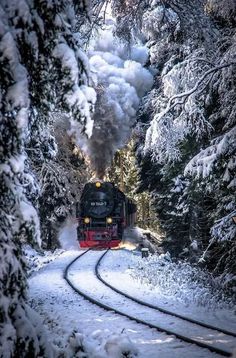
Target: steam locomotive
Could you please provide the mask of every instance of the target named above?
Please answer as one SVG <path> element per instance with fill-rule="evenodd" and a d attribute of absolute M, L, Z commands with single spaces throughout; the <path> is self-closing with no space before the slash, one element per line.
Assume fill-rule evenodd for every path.
<path fill-rule="evenodd" d="M 135 223 L 137 207 L 135 203 L 131 200 L 111 182 L 96 181 L 96 182 L 87 183 L 84 187 L 81 197 L 80 203 L 77 209 L 77 213 L 79 225 L 77 230 L 79 243 L 81 248 L 109 248 L 118 246 L 122 239 L 124 229 L 129 226 Z"/>

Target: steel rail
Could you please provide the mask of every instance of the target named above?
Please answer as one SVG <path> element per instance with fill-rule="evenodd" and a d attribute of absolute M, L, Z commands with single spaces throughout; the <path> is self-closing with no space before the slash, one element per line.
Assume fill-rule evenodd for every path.
<path fill-rule="evenodd" d="M 88 253 L 92 249 L 89 249 L 84 252 L 71 261 L 66 267 L 63 274 L 63 277 L 72 289 L 77 293 L 90 302 L 106 310 L 111 312 L 116 313 L 131 320 L 135 321 L 140 324 L 142 324 L 149 327 L 149 328 L 153 328 L 160 332 L 165 333 L 168 335 L 174 336 L 182 341 L 201 347 L 199 348 L 204 348 L 210 350 L 210 351 L 226 357 L 231 357 L 232 353 L 219 348 L 208 345 L 204 342 L 200 342 L 185 336 L 174 332 L 168 329 L 165 329 L 154 324 L 145 321 L 136 317 L 132 316 L 106 304 L 99 301 L 82 291 L 71 282 L 68 276 L 68 272 L 72 265 L 83 256 Z M 108 249 L 105 253 L 109 251 Z"/>
<path fill-rule="evenodd" d="M 99 272 L 99 267 L 106 254 L 107 254 L 109 250 L 107 250 L 99 259 L 95 268 L 96 275 L 99 280 L 108 287 L 127 298 L 147 307 L 157 310 L 168 315 L 170 315 L 192 323 L 196 324 L 205 328 L 214 330 L 225 334 L 229 336 L 236 337 L 236 333 L 229 331 L 201 321 L 196 320 L 192 318 L 179 314 L 156 305 L 151 305 L 153 304 L 138 299 L 132 296 L 131 296 L 127 293 L 120 290 L 114 286 L 112 285 L 102 278 Z"/>

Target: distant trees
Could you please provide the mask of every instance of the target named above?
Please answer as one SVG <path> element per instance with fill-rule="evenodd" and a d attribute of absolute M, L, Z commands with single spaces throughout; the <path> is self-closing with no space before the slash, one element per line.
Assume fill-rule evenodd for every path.
<path fill-rule="evenodd" d="M 48 249 L 52 249 L 59 246 L 57 238 L 59 230 L 69 216 L 75 217 L 76 202 L 79 201 L 81 190 L 84 184 L 88 179 L 89 174 L 82 154 L 66 132 L 69 130 L 69 118 L 64 115 L 56 114 L 52 114 L 53 122 L 51 132 L 57 144 L 57 155 L 51 159 L 44 160 L 41 165 L 32 166 L 38 178 L 40 189 L 40 195 L 38 199 L 38 205 L 41 231 L 42 247 Z"/>
<path fill-rule="evenodd" d="M 1 254 L 0 283 L 0 355 L 6 357 L 35 357 L 42 356 L 49 357 L 53 354 L 38 319 L 26 303 L 26 287 L 25 266 L 21 251 L 21 240 L 29 240 L 33 243 L 40 242 L 39 220 L 37 213 L 38 199 L 44 184 L 44 189 L 51 177 L 43 174 L 38 176 L 41 167 L 42 172 L 48 168 L 48 173 L 54 170 L 49 161 L 56 156 L 57 148 L 54 138 L 50 132 L 49 112 L 53 110 L 66 111 L 74 122 L 74 129 L 76 133 L 76 123 L 80 123 L 85 132 L 88 130 L 87 124 L 90 120 L 90 112 L 95 101 L 95 94 L 89 88 L 89 73 L 84 55 L 72 30 L 76 22 L 75 14 L 86 10 L 87 2 L 83 1 L 76 2 L 64 0 L 50 2 L 43 0 L 36 1 L 30 0 L 15 1 L 11 0 L 2 0 L 0 6 L 0 168 L 0 248 Z M 59 178 L 62 174 L 58 172 L 59 187 L 64 184 L 64 178 Z M 38 178 L 44 178 L 41 187 Z M 55 198 L 54 193 L 50 193 Z"/>
<path fill-rule="evenodd" d="M 160 229 L 155 219 L 154 212 L 151 204 L 150 195 L 148 191 L 138 192 L 139 186 L 140 186 L 136 162 L 135 149 L 135 140 L 133 137 L 130 142 L 122 149 L 116 152 L 116 153 L 111 166 L 108 171 L 107 176 L 107 180 L 111 181 L 118 185 L 121 190 L 129 197 L 133 199 L 137 204 L 137 223 L 139 227 L 146 228 L 153 228 L 156 232 Z"/>

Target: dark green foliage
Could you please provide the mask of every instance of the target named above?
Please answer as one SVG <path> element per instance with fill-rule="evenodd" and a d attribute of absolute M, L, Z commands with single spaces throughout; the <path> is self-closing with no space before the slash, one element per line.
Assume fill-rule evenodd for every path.
<path fill-rule="evenodd" d="M 61 60 L 53 58 L 53 51 L 60 41 L 75 53 L 78 69 L 79 84 L 86 84 L 88 79 L 83 60 L 79 57 L 77 41 L 71 30 L 72 17 L 68 15 L 69 6 L 74 6 L 72 2 L 66 0 L 49 2 L 44 0 L 35 1 L 27 0 L 19 2 L 10 0 L 2 0 L 0 6 L 0 162 L 0 258 L 1 262 L 0 275 L 0 357 L 45 357 L 50 358 L 53 354 L 37 315 L 26 305 L 26 283 L 25 266 L 21 250 L 21 243 L 27 241 L 33 245 L 40 242 L 39 222 L 36 210 L 41 189 L 37 176 L 44 164 L 55 158 L 57 148 L 54 139 L 51 134 L 49 113 L 56 106 L 60 109 L 69 108 L 65 96 L 74 86 L 73 80 Z M 80 121 L 82 117 L 85 125 L 86 119 L 79 107 L 75 105 L 70 110 L 70 115 Z M 84 2 L 79 2 L 81 15 Z M 66 180 L 58 184 L 63 186 Z"/>
<path fill-rule="evenodd" d="M 207 264 L 209 269 L 218 274 L 225 273 L 235 274 L 235 265 L 231 262 L 235 251 L 236 227 L 232 219 L 236 215 L 235 198 L 235 183 L 234 178 L 236 149 L 235 144 L 235 103 L 236 97 L 235 64 L 234 60 L 236 51 L 234 40 L 235 32 L 231 21 L 236 8 L 229 12 L 229 3 L 212 0 L 205 1 L 191 3 L 181 0 L 174 2 L 170 0 L 161 2 L 149 8 L 149 20 L 157 9 L 167 14 L 168 8 L 178 15 L 181 37 L 172 36 L 176 30 L 174 21 L 172 28 L 166 23 L 167 19 L 163 17 L 160 23 L 150 21 L 143 30 L 148 31 L 152 65 L 157 69 L 154 88 L 146 98 L 140 111 L 140 135 L 136 143 L 140 180 L 139 191 L 149 190 L 159 222 L 166 235 L 163 245 L 179 257 L 187 257 L 202 264 Z M 189 95 L 183 94 L 192 89 L 202 75 L 216 66 L 211 78 L 204 77 L 199 87 Z M 171 104 L 178 102 L 174 95 L 179 95 L 180 104 L 171 107 L 169 111 L 160 116 L 168 106 L 168 101 L 173 96 Z M 221 30 L 217 29 L 217 24 L 212 22 L 218 19 L 218 15 L 225 16 L 225 24 L 221 23 Z M 178 124 L 183 122 L 182 131 L 189 128 L 184 136 L 178 135 Z M 158 136 L 150 141 L 155 130 L 160 132 Z M 193 19 L 191 29 L 188 25 L 190 17 Z M 149 123 L 152 123 L 152 132 L 150 132 Z M 161 28 L 166 28 L 167 32 L 162 32 Z M 208 9 L 213 17 L 209 17 Z M 218 31 L 217 43 L 215 36 Z M 148 137 L 146 131 L 149 127 Z M 219 49 L 215 48 L 216 42 Z"/>

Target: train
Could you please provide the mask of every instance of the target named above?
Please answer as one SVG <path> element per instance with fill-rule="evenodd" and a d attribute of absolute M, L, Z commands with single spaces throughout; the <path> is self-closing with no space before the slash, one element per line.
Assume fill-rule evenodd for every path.
<path fill-rule="evenodd" d="M 77 211 L 78 227 L 77 232 L 79 244 L 81 248 L 111 248 L 118 247 L 123 237 L 124 228 L 135 224 L 137 208 L 135 202 L 127 197 L 114 183 L 105 181 L 97 181 L 86 183 L 81 194 L 80 202 L 77 206 Z"/>

